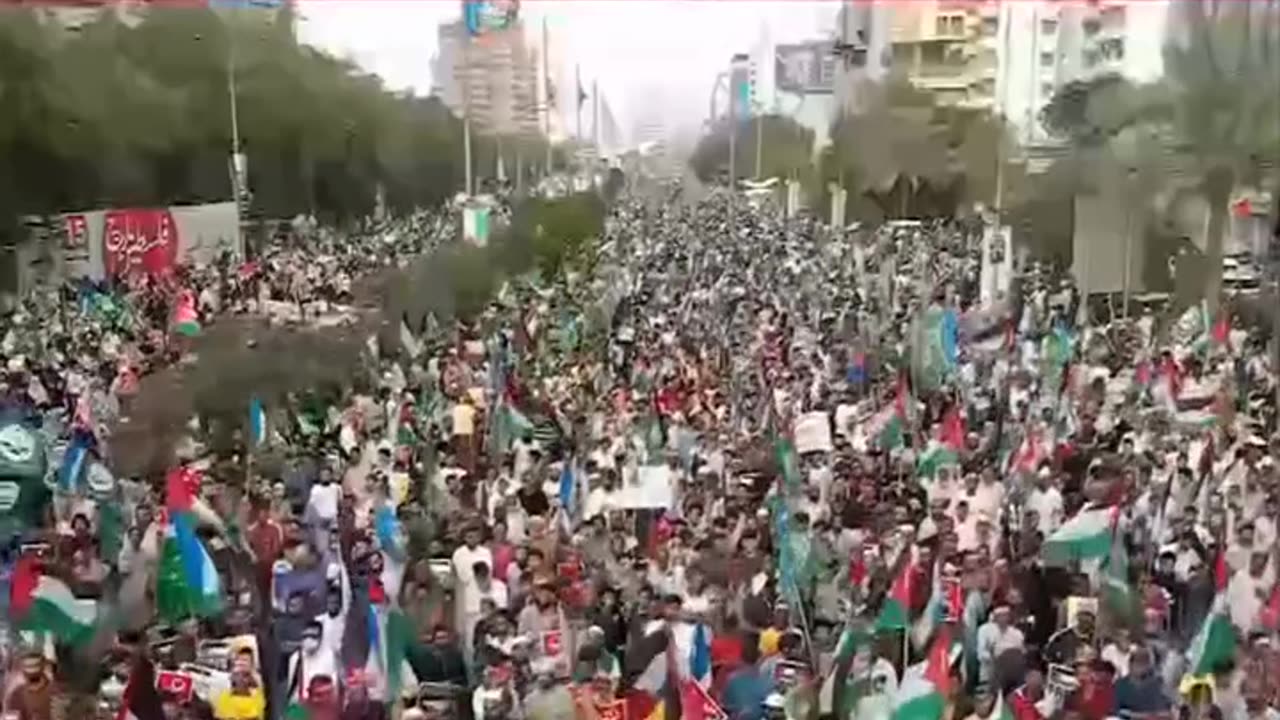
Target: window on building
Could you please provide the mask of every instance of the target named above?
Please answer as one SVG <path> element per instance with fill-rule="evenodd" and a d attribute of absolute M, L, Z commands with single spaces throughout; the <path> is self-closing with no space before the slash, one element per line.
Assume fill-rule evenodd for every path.
<path fill-rule="evenodd" d="M 949 15 L 937 15 L 935 22 L 935 28 L 937 36 L 944 36 L 949 37 L 962 35 L 964 31 L 964 16 L 960 15 Z"/>
<path fill-rule="evenodd" d="M 1101 60 L 1101 56 L 1098 50 L 1091 50 L 1093 49 L 1084 51 L 1083 56 L 1084 65 L 1087 69 L 1091 69 L 1097 66 Z"/>
<path fill-rule="evenodd" d="M 1040 52 L 1040 65 L 1043 67 L 1048 67 L 1053 65 L 1055 60 L 1055 54 L 1052 52 Z"/>
<path fill-rule="evenodd" d="M 1108 61 L 1120 61 L 1124 59 L 1125 55 L 1125 44 L 1123 38 L 1109 38 L 1099 43 L 1099 50 L 1102 59 Z"/>
<path fill-rule="evenodd" d="M 999 30 L 999 18 L 995 16 L 987 16 L 982 19 L 982 31 L 984 35 L 989 37 L 997 35 Z"/>
<path fill-rule="evenodd" d="M 1041 97 L 1052 97 L 1055 89 L 1053 83 L 1042 83 L 1040 89 Z"/>
<path fill-rule="evenodd" d="M 1042 34 L 1049 35 L 1055 34 L 1058 29 L 1058 20 L 1055 18 L 1045 18 L 1040 21 L 1040 27 Z"/>

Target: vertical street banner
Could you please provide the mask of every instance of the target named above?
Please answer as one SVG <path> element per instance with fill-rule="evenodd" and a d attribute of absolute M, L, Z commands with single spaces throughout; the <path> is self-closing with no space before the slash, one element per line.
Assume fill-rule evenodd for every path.
<path fill-rule="evenodd" d="M 104 257 L 106 274 L 114 276 L 142 273 L 158 276 L 170 271 L 176 263 L 178 246 L 177 232 L 171 213 L 166 209 L 126 209 L 107 211 L 104 221 Z"/>

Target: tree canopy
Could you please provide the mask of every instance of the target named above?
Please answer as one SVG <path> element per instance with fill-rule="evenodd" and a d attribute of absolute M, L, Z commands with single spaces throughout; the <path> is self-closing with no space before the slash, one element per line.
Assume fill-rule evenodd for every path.
<path fill-rule="evenodd" d="M 860 219 L 880 219 L 890 217 L 950 216 L 976 202 L 993 203 L 998 165 L 1002 157 L 1002 144 L 1009 143 L 1000 124 L 987 112 L 938 104 L 930 93 L 915 88 L 906 81 L 894 78 L 879 87 L 868 87 L 869 98 L 864 111 L 838 117 L 831 130 L 832 145 L 822 159 L 819 176 L 825 181 L 843 179 L 845 186 L 853 189 L 850 201 L 855 206 L 851 216 Z"/>
<path fill-rule="evenodd" d="M 434 205 L 460 188 L 463 174 L 462 125 L 440 102 L 387 91 L 377 77 L 295 40 L 288 10 L 214 11 L 204 7 L 166 7 L 145 11 L 137 22 L 122 22 L 115 12 L 103 11 L 91 22 L 73 31 L 33 9 L 9 8 L 0 13 L 0 158 L 0 214 L 42 213 L 109 206 L 154 205 L 226 200 L 232 196 L 229 163 L 232 138 L 229 75 L 234 69 L 239 135 L 247 159 L 253 211 L 269 218 L 312 212 L 331 222 L 362 216 L 372 211 L 379 186 L 393 212 Z M 482 175 L 496 159 L 497 142 L 477 136 L 474 151 Z M 507 142 L 503 152 L 514 152 L 515 142 Z"/>
<path fill-rule="evenodd" d="M 760 133 L 760 177 L 787 177 L 798 171 L 803 171 L 811 166 L 814 138 L 813 132 L 787 116 L 769 114 L 756 117 L 736 120 L 736 134 L 734 151 L 736 174 L 739 178 L 749 178 L 755 175 L 756 165 L 757 133 Z M 730 135 L 731 123 L 726 117 L 712 131 L 700 139 L 688 161 L 700 181 L 706 182 L 721 176 L 728 177 Z"/>

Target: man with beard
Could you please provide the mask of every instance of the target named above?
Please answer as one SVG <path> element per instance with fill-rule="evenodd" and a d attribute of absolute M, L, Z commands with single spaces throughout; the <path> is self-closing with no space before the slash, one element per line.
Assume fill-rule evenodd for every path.
<path fill-rule="evenodd" d="M 525 607 L 519 615 L 517 625 L 519 634 L 532 638 L 535 643 L 533 655 L 535 660 L 543 661 L 551 665 L 567 665 L 568 658 L 565 654 L 565 645 L 562 641 L 564 632 L 567 628 L 566 620 L 557 600 L 553 585 L 547 580 L 537 580 L 534 589 L 533 602 Z"/>

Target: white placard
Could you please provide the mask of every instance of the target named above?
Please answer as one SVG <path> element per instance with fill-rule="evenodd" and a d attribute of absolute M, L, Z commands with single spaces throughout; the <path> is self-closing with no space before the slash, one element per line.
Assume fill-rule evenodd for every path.
<path fill-rule="evenodd" d="M 618 493 L 618 506 L 625 509 L 635 509 L 656 508 L 671 509 L 674 504 L 674 488 L 670 468 L 664 465 L 640 466 L 634 482 L 625 484 Z"/>
<path fill-rule="evenodd" d="M 832 452 L 833 446 L 829 419 L 827 414 L 823 412 L 810 412 L 800 417 L 796 422 L 794 428 L 794 434 L 796 451 L 801 454 L 812 452 Z"/>

